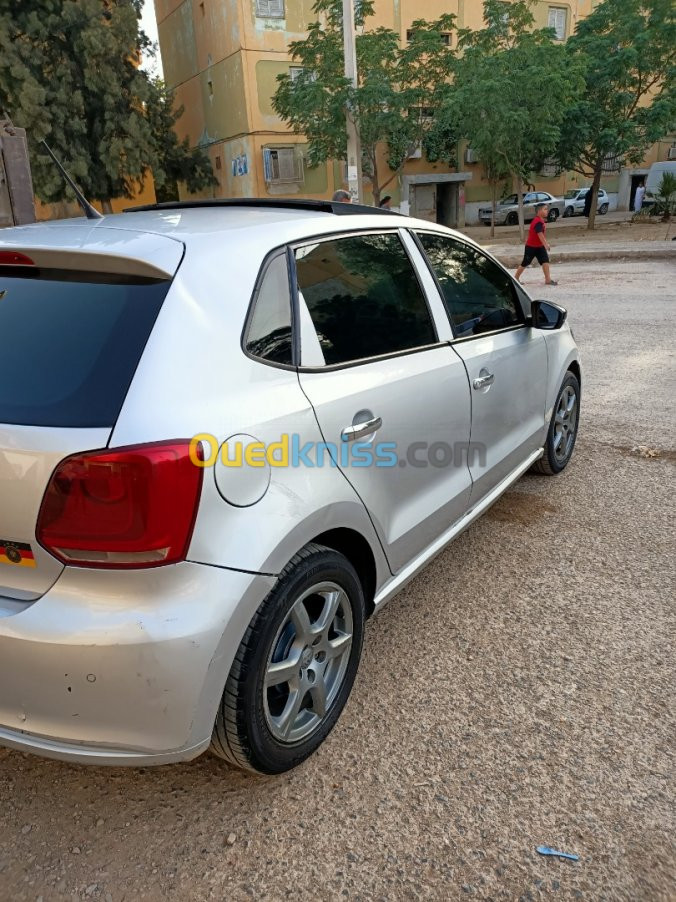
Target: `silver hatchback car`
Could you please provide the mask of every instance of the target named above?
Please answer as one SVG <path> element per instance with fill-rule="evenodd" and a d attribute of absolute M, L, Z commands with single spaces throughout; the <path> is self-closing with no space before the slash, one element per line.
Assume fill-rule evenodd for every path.
<path fill-rule="evenodd" d="M 439 225 L 349 205 L 286 201 L 235 201 L 160 205 L 103 218 L 42 224 L 0 232 L 0 739 L 1 745 L 80 763 L 150 765 L 191 759 L 209 748 L 232 764 L 262 773 L 279 773 L 302 762 L 331 731 L 351 691 L 361 654 L 364 622 L 529 469 L 558 474 L 571 459 L 578 425 L 581 377 L 578 352 L 562 307 L 531 300 L 505 269 L 470 240 Z"/>

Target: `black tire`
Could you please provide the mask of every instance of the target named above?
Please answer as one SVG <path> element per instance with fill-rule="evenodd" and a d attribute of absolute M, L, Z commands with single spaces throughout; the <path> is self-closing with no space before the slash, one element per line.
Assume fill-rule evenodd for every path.
<path fill-rule="evenodd" d="M 608 213 L 609 205 L 605 202 L 599 209 L 599 214 L 601 215 L 605 215 Z"/>
<path fill-rule="evenodd" d="M 551 223 L 556 222 L 559 216 L 559 211 L 555 208 L 549 210 L 547 221 Z"/>
<path fill-rule="evenodd" d="M 569 218 L 573 217 L 575 212 L 573 207 L 571 206 L 567 206 L 564 210 L 563 217 L 565 218 Z"/>
<path fill-rule="evenodd" d="M 315 544 L 309 544 L 292 559 L 281 574 L 276 585 L 259 607 L 242 640 L 228 677 L 212 734 L 211 751 L 231 764 L 244 769 L 265 774 L 278 774 L 296 767 L 317 749 L 334 726 L 348 698 L 355 679 L 361 654 L 365 617 L 365 605 L 362 585 L 355 570 L 347 558 L 334 550 Z M 309 734 L 298 741 L 282 741 L 273 733 L 274 721 L 270 716 L 270 693 L 277 692 L 284 685 L 289 695 L 279 703 L 283 707 L 291 698 L 291 683 L 265 688 L 265 678 L 271 663 L 281 660 L 274 657 L 282 641 L 286 642 L 286 656 L 298 641 L 289 617 L 294 607 L 311 588 L 327 583 L 338 586 L 345 598 L 340 604 L 350 606 L 352 642 L 340 659 L 345 670 L 336 681 L 336 694 L 321 717 L 313 711 L 314 698 L 306 691 L 302 701 L 308 705 L 298 715 L 320 719 Z M 314 648 L 306 647 L 302 654 L 310 653 L 310 663 L 300 664 L 307 678 L 320 653 L 313 659 Z M 311 594 L 308 598 L 312 625 L 312 601 L 317 602 L 322 596 Z M 283 637 L 290 627 L 291 637 Z"/>
<path fill-rule="evenodd" d="M 506 221 L 506 225 L 518 225 L 518 214 L 512 211 L 507 214 Z"/>
<path fill-rule="evenodd" d="M 549 475 L 555 475 L 563 471 L 568 464 L 572 456 L 578 431 L 580 407 L 580 386 L 576 377 L 572 372 L 568 371 L 558 392 L 552 415 L 542 458 L 535 463 L 532 468 L 533 472 Z M 564 455 L 557 452 L 557 446 L 563 438 L 557 441 L 557 427 L 561 424 L 557 418 L 562 402 L 569 389 L 574 393 L 575 401 L 575 408 L 573 416 L 573 427 L 565 433 L 566 447 Z"/>

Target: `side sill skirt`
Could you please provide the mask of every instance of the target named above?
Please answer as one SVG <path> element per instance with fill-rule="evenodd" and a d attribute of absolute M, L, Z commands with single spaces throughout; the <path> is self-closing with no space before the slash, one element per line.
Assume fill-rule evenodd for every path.
<path fill-rule="evenodd" d="M 530 456 L 495 487 L 478 505 L 469 511 L 399 572 L 396 576 L 386 582 L 376 595 L 374 601 L 376 613 L 403 588 L 432 560 L 454 539 L 466 529 L 500 498 L 502 494 L 528 470 L 544 453 L 542 447 Z"/>

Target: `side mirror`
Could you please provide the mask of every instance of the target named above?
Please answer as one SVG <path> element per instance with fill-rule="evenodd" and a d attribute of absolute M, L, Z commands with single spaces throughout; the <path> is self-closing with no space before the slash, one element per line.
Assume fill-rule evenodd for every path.
<path fill-rule="evenodd" d="M 536 300 L 532 302 L 531 309 L 532 327 L 545 330 L 555 330 L 562 327 L 567 317 L 567 310 L 560 306 L 551 302 L 542 300 Z"/>

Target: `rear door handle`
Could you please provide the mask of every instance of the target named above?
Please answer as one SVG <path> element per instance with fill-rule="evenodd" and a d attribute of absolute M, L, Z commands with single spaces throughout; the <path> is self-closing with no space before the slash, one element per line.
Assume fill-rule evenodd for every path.
<path fill-rule="evenodd" d="M 473 385 L 474 389 L 478 390 L 493 384 L 495 378 L 494 374 L 490 373 L 486 373 L 485 375 L 480 376 L 473 381 Z"/>
<path fill-rule="evenodd" d="M 382 425 L 382 417 L 375 417 L 364 422 L 344 428 L 341 433 L 342 440 L 348 442 L 354 441 L 360 439 L 377 431 Z"/>

